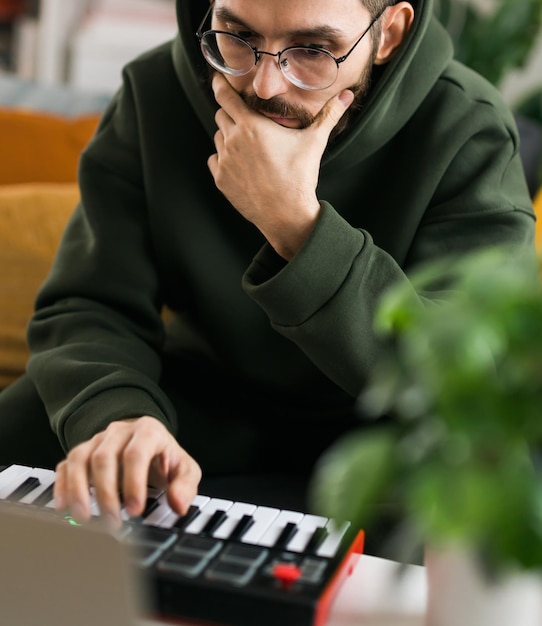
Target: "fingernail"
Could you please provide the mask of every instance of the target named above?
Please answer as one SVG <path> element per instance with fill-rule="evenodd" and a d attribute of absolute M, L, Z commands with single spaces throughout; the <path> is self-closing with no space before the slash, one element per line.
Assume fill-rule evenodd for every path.
<path fill-rule="evenodd" d="M 135 498 L 129 498 L 129 499 L 125 501 L 125 509 L 127 513 L 131 516 L 135 516 L 138 515 L 139 511 L 139 503 L 137 499 Z"/>

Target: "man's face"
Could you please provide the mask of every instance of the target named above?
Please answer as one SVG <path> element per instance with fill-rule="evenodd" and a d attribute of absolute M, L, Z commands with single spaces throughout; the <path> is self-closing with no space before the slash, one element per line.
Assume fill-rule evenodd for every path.
<path fill-rule="evenodd" d="M 261 3 L 250 0 L 216 0 L 213 15 L 212 28 L 250 37 L 251 42 L 257 42 L 257 49 L 275 53 L 292 45 L 317 44 L 324 47 L 337 58 L 347 53 L 371 22 L 371 16 L 360 0 L 269 0 Z M 241 77 L 225 76 L 233 88 L 240 93 L 249 106 L 281 125 L 293 128 L 309 127 L 328 100 L 346 88 L 353 89 L 358 102 L 362 100 L 367 91 L 376 48 L 370 31 L 340 66 L 337 79 L 329 88 L 315 91 L 304 90 L 292 84 L 278 68 L 276 56 L 263 55 L 252 71 Z"/>

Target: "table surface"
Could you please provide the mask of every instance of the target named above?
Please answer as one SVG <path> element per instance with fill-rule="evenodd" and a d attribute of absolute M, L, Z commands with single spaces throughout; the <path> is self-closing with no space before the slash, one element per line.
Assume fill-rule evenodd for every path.
<path fill-rule="evenodd" d="M 424 568 L 416 565 L 401 565 L 391 561 L 367 555 L 362 555 L 352 574 L 343 585 L 332 607 L 326 626 L 390 626 L 423 626 L 426 603 L 426 581 Z M 153 620 L 142 620 L 137 626 L 164 626 L 165 622 Z M 178 625 L 182 626 L 182 622 L 174 622 Z"/>

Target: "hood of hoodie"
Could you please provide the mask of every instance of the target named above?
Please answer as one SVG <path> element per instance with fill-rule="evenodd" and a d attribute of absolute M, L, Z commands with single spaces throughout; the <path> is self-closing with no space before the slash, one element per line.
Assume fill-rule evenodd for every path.
<path fill-rule="evenodd" d="M 405 41 L 374 84 L 361 109 L 350 121 L 347 128 L 327 151 L 323 165 L 340 167 L 365 159 L 385 144 L 399 131 L 415 112 L 431 90 L 453 57 L 453 47 L 449 35 L 433 15 L 433 0 L 417 0 L 414 23 Z M 216 130 L 214 118 L 217 106 L 208 84 L 208 67 L 201 53 L 195 33 L 209 5 L 209 0 L 176 0 L 179 33 L 172 47 L 173 61 L 177 75 L 197 115 L 211 138 Z"/>

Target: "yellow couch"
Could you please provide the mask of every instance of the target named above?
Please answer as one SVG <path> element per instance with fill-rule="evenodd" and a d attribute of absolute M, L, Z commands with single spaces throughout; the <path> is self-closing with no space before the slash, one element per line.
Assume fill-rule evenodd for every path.
<path fill-rule="evenodd" d="M 96 114 L 90 114 L 73 117 L 68 117 L 22 109 L 10 109 L 0 109 L 0 133 L 2 149 L 0 173 L 0 185 L 33 182 L 75 183 L 76 179 L 78 158 L 81 151 L 96 128 L 97 118 Z"/>
<path fill-rule="evenodd" d="M 71 117 L 17 108 L 0 108 L 0 133 L 2 149 L 0 155 L 0 265 L 3 269 L 0 284 L 0 390 L 23 374 L 28 355 L 25 340 L 26 327 L 32 313 L 35 294 L 48 272 L 58 243 L 67 221 L 80 198 L 76 181 L 79 155 L 94 132 L 100 116 L 99 112 Z"/>

